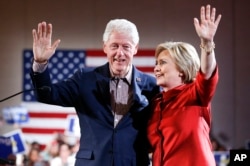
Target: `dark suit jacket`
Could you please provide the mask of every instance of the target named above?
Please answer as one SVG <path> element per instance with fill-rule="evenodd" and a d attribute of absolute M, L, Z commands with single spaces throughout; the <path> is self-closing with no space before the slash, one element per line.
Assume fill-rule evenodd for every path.
<path fill-rule="evenodd" d="M 52 84 L 49 77 L 49 72 L 47 68 L 45 72 L 38 74 L 31 72 L 32 81 L 35 88 L 45 87 L 49 87 L 42 90 L 41 89 L 36 91 L 38 101 L 45 103 L 69 107 L 74 107 L 79 118 L 81 131 L 80 148 L 76 156 L 76 166 L 144 166 L 149 165 L 148 152 L 148 143 L 146 135 L 146 127 L 150 109 L 149 100 L 159 92 L 159 88 L 156 84 L 155 79 L 151 76 L 141 72 L 133 66 L 132 79 L 133 96 L 134 102 L 130 110 L 118 124 L 114 129 L 114 119 L 111 108 L 109 82 L 110 84 L 110 76 L 109 65 L 108 63 L 104 65 L 90 70 L 86 69 L 82 69 L 76 72 L 71 78 L 56 84 Z"/>

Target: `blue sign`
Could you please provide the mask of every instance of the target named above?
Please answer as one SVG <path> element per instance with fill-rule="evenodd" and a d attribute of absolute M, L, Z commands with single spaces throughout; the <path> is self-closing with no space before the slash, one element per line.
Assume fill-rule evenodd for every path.
<path fill-rule="evenodd" d="M 20 129 L 16 130 L 15 130 L 6 134 L 4 134 L 4 136 L 9 138 L 11 141 L 12 149 L 12 153 L 14 154 L 21 153 L 25 152 L 26 148 L 22 133 Z"/>
<path fill-rule="evenodd" d="M 8 137 L 0 136 L 0 158 L 5 159 L 7 159 L 10 154 L 12 154 L 12 143 L 10 138 Z"/>
<path fill-rule="evenodd" d="M 8 107 L 3 109 L 3 116 L 5 121 L 9 124 L 22 124 L 28 122 L 29 118 L 29 114 L 28 113 L 27 108 L 20 106 L 16 106 L 14 107 Z"/>
<path fill-rule="evenodd" d="M 214 155 L 216 163 L 217 166 L 227 166 L 227 165 L 229 162 L 229 152 L 227 151 L 214 151 Z"/>

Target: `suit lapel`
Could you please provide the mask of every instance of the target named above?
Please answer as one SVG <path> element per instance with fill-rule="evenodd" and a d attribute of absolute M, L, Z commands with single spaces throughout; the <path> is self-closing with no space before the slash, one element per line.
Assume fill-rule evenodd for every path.
<path fill-rule="evenodd" d="M 110 91 L 110 86 L 109 88 L 110 80 L 110 75 L 109 68 L 108 64 L 105 65 L 98 68 L 97 67 L 95 71 L 96 77 L 96 82 L 98 90 L 100 93 L 101 99 L 108 108 L 110 110 L 111 110 L 110 99 L 110 95 L 109 97 Z"/>
<path fill-rule="evenodd" d="M 131 110 L 134 111 L 140 111 L 144 108 L 149 104 L 148 99 L 142 93 L 142 87 L 145 85 L 146 81 L 147 78 L 139 71 L 134 67 L 133 68 L 133 75 L 132 79 L 133 89 L 134 93 L 133 94 L 134 103 Z"/>

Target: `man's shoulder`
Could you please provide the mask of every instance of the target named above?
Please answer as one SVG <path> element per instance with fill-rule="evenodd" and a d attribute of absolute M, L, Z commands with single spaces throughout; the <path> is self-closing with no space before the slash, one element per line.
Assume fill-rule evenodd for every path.
<path fill-rule="evenodd" d="M 138 77 L 146 78 L 150 80 L 155 80 L 155 77 L 152 75 L 148 73 L 144 72 L 140 70 L 134 66 L 133 68 L 134 72 L 133 72 L 135 77 L 136 77 L 140 76 Z"/>
<path fill-rule="evenodd" d="M 93 76 L 97 74 L 98 75 L 109 76 L 109 67 L 107 65 L 104 65 L 100 66 L 90 67 L 86 67 L 79 69 L 76 73 L 76 75 L 88 76 L 91 75 Z"/>
<path fill-rule="evenodd" d="M 156 78 L 154 76 L 144 72 L 137 69 L 135 69 L 134 72 L 133 76 L 133 80 L 140 86 L 144 86 L 152 90 L 151 88 L 154 88 L 159 89 L 156 83 Z M 158 89 L 157 92 L 159 91 Z"/>

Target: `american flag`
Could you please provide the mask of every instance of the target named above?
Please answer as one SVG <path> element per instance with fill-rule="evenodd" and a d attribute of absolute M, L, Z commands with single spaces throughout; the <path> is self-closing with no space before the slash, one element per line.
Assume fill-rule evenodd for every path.
<path fill-rule="evenodd" d="M 73 108 L 67 108 L 56 106 L 49 105 L 36 102 L 33 91 L 23 93 L 22 102 L 23 107 L 27 108 L 29 116 L 29 121 L 26 123 L 20 125 L 22 131 L 25 139 L 27 142 L 31 142 L 36 141 L 44 146 L 51 141 L 54 137 L 54 133 L 64 133 L 79 136 L 79 132 L 78 127 L 72 127 L 78 125 L 77 118 L 75 112 Z M 106 56 L 102 50 L 57 50 L 51 59 L 48 66 L 50 70 L 52 82 L 54 83 L 65 79 L 69 77 L 78 69 L 84 67 L 93 67 L 97 66 L 102 65 L 107 62 Z M 139 50 L 137 54 L 134 57 L 133 64 L 139 69 L 149 74 L 153 75 L 153 69 L 155 62 L 154 54 L 154 50 L 149 49 L 145 50 Z M 31 79 L 29 74 L 31 67 L 33 55 L 32 50 L 23 50 L 23 90 L 32 89 Z"/>
<path fill-rule="evenodd" d="M 51 73 L 50 75 L 52 80 L 52 83 L 55 83 L 61 80 L 65 79 L 69 77 L 79 68 L 81 68 L 85 66 L 85 60 L 86 52 L 82 50 L 57 50 L 50 60 L 50 62 L 48 68 L 50 69 Z M 32 50 L 24 50 L 23 55 L 23 88 L 24 90 L 28 89 L 32 89 L 32 86 L 30 76 L 30 71 L 32 63 L 33 54 Z M 28 92 L 24 92 L 23 95 L 23 101 L 35 101 L 34 93 L 32 91 Z"/>

